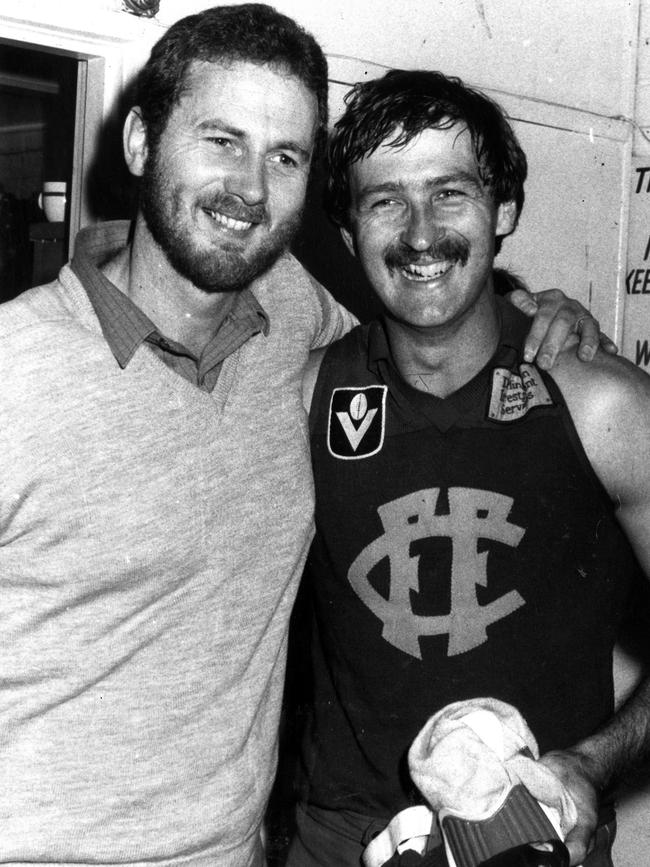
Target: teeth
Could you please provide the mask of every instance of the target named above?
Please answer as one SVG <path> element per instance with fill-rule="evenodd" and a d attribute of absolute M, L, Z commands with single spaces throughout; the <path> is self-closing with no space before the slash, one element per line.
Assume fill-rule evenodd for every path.
<path fill-rule="evenodd" d="M 407 265 L 401 268 L 403 274 L 407 279 L 424 282 L 441 276 L 449 270 L 452 266 L 454 262 L 446 261 L 437 261 L 429 265 Z"/>
<path fill-rule="evenodd" d="M 244 231 L 248 229 L 253 225 L 252 222 L 247 222 L 228 217 L 216 211 L 208 211 L 212 218 L 219 224 L 236 231 Z"/>

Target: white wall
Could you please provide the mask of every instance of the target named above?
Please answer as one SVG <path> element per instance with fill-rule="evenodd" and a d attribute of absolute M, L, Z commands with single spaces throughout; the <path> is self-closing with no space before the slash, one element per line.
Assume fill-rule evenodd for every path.
<path fill-rule="evenodd" d="M 327 3 L 298 0 L 276 0 L 274 6 L 292 16 L 313 32 L 330 56 L 343 55 L 389 66 L 433 67 L 457 74 L 483 87 L 499 86 L 502 90 L 605 114 L 616 114 L 630 108 L 629 91 L 630 57 L 634 54 L 628 40 L 632 33 L 636 41 L 636 3 L 623 0 L 547 0 L 543 4 L 530 0 L 403 0 L 398 5 L 392 0 L 331 0 Z M 213 4 L 200 0 L 162 0 L 159 18 L 168 23 L 185 14 Z"/>

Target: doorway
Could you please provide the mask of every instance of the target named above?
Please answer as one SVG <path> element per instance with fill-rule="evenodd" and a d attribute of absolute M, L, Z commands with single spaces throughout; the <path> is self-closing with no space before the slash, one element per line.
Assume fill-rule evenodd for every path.
<path fill-rule="evenodd" d="M 78 186 L 74 165 L 80 119 L 79 114 L 79 90 L 85 81 L 83 60 L 72 54 L 0 39 L 0 303 L 9 300 L 28 288 L 54 279 L 68 256 L 72 225 L 75 220 L 75 191 Z M 45 189 L 51 192 L 38 200 Z"/>

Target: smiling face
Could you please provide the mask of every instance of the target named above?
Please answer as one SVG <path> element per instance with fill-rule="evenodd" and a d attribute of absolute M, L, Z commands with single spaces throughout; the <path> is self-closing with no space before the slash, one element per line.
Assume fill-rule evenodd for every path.
<path fill-rule="evenodd" d="M 146 131 L 136 109 L 129 116 L 125 132 L 127 160 L 132 173 L 142 176 L 141 209 L 151 236 L 177 272 L 205 291 L 232 291 L 244 288 L 285 250 L 298 227 L 303 209 L 317 122 L 317 98 L 298 79 L 283 71 L 238 60 L 228 64 L 196 62 L 190 67 L 183 95 L 173 109 L 156 147 L 148 148 Z"/>
<path fill-rule="evenodd" d="M 375 291 L 392 317 L 403 323 L 421 328 L 439 327 L 461 320 L 490 289 L 495 237 L 513 231 L 516 207 L 510 202 L 496 206 L 490 191 L 482 183 L 470 135 L 465 128 L 456 124 L 448 129 L 426 129 L 402 147 L 381 146 L 373 153 L 351 166 L 349 174 L 351 195 L 350 230 L 342 230 L 346 243 L 360 260 Z"/>

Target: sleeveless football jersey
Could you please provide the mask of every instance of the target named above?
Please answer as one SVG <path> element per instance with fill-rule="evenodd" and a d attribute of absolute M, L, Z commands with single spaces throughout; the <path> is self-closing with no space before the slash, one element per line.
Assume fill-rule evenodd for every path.
<path fill-rule="evenodd" d="M 406 752 L 427 718 L 450 702 L 489 695 L 516 705 L 530 725 L 542 750 L 568 747 L 603 723 L 613 712 L 612 651 L 636 563 L 606 493 L 587 460 L 559 390 L 552 377 L 520 359 L 527 322 L 513 307 L 501 304 L 502 340 L 491 362 L 471 381 L 445 400 L 416 390 L 402 382 L 391 360 L 386 334 L 380 320 L 358 328 L 327 350 L 317 381 L 311 415 L 317 532 L 306 570 L 313 597 L 315 626 L 313 639 L 314 703 L 303 751 L 305 800 L 319 806 L 389 817 L 416 799 L 408 774 Z"/>

